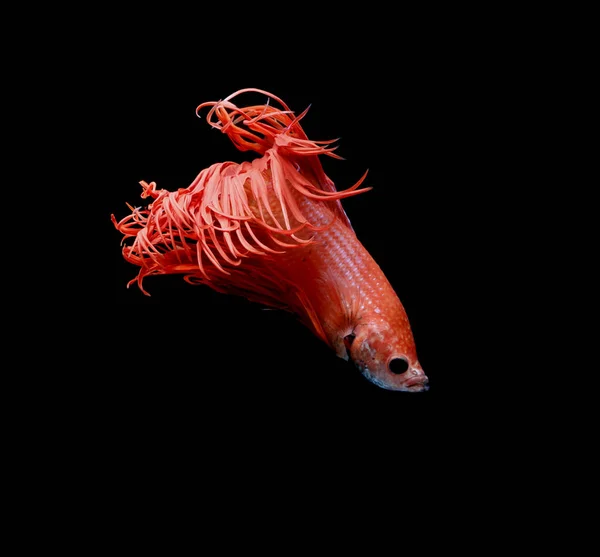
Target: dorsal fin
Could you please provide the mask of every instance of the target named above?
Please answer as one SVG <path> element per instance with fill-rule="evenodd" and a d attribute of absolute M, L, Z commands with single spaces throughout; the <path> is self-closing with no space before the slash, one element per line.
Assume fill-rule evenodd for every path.
<path fill-rule="evenodd" d="M 143 188 L 142 196 L 153 199 L 146 209 L 137 208 L 119 222 L 112 216 L 115 225 L 132 243 L 123 247 L 124 257 L 141 268 L 137 279 L 140 287 L 144 276 L 155 274 L 180 273 L 208 284 L 222 284 L 230 274 L 232 285 L 243 260 L 255 260 L 311 243 L 312 232 L 326 229 L 338 218 L 350 225 L 339 200 L 355 195 L 372 188 L 359 188 L 366 175 L 350 188 L 338 192 L 323 170 L 317 156 L 326 155 L 338 158 L 332 141 L 309 141 L 299 123 L 306 111 L 296 117 L 280 99 L 268 93 L 255 89 L 240 90 L 223 101 L 201 104 L 197 110 L 211 105 L 207 118 L 210 124 L 228 135 L 240 150 L 255 150 L 263 157 L 239 164 L 229 162 L 217 163 L 203 170 L 189 186 L 172 191 L 157 189 L 155 183 L 140 182 Z M 237 95 L 246 91 L 262 92 L 279 103 L 280 109 L 267 104 L 238 108 L 230 100 Z M 314 204 L 326 205 L 318 214 L 328 217 L 315 221 Z"/>
<path fill-rule="evenodd" d="M 298 116 L 278 97 L 264 90 L 248 88 L 237 91 L 221 101 L 214 101 L 202 103 L 197 107 L 196 112 L 198 116 L 203 108 L 211 107 L 205 119 L 211 126 L 225 133 L 239 150 L 244 151 L 253 150 L 262 155 L 275 144 L 283 149 L 289 159 L 295 163 L 299 172 L 305 176 L 310 182 L 322 192 L 333 193 L 337 192 L 334 182 L 326 175 L 318 158 L 319 154 L 338 159 L 343 159 L 334 152 L 339 147 L 335 144 L 338 139 L 319 141 L 310 141 L 299 122 L 308 114 L 309 106 Z M 230 101 L 243 93 L 260 93 L 268 97 L 265 104 L 239 107 Z M 351 229 L 351 224 L 338 198 L 332 205 L 333 212 Z M 366 172 L 353 188 L 358 187 L 366 177 Z M 279 104 L 279 108 L 270 104 L 271 99 Z M 366 191 L 372 188 L 365 188 L 360 191 Z"/>

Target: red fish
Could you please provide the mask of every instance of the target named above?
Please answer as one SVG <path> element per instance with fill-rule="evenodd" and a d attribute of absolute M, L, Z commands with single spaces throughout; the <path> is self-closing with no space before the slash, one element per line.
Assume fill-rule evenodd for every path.
<path fill-rule="evenodd" d="M 124 236 L 123 255 L 127 261 L 140 267 L 136 280 L 144 294 L 143 279 L 149 275 L 182 274 L 187 282 L 204 284 L 220 292 L 243 296 L 252 301 L 293 312 L 342 359 L 351 359 L 367 379 L 386 389 L 417 392 L 428 390 L 428 379 L 418 361 L 413 335 L 404 307 L 381 269 L 358 239 L 341 204 L 341 199 L 362 193 L 372 188 L 360 187 L 367 173 L 352 187 L 339 192 L 324 172 L 319 159 L 320 154 L 336 158 L 334 141 L 310 141 L 299 123 L 309 109 L 296 116 L 280 98 L 259 89 L 243 89 L 218 102 L 204 102 L 196 110 L 209 109 L 206 117 L 209 124 L 227 135 L 240 151 L 256 151 L 261 156 L 247 163 L 222 162 L 204 169 L 187 188 L 168 191 L 142 181 L 142 197 L 152 199 L 147 208 L 136 208 L 119 222 L 111 215 L 114 225 Z M 238 107 L 231 100 L 245 92 L 262 93 L 268 98 L 266 104 Z"/>

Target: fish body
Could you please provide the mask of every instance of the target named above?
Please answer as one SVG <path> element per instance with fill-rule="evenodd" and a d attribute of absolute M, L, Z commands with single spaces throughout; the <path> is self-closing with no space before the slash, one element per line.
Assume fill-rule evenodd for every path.
<path fill-rule="evenodd" d="M 312 318 L 308 324 L 316 334 L 331 346 L 339 357 L 352 360 L 367 378 L 381 387 L 394 390 L 421 390 L 427 387 L 427 379 L 418 361 L 414 340 L 406 312 L 399 298 L 379 266 L 359 240 L 352 228 L 340 219 L 335 219 L 331 226 L 312 235 L 313 243 L 293 252 L 283 254 L 278 264 L 279 272 L 302 293 L 301 300 L 306 300 L 302 309 Z M 306 200 L 303 208 L 315 224 L 322 225 L 331 221 L 333 214 L 326 205 Z M 390 371 L 389 362 L 395 358 L 404 358 L 409 365 L 401 374 Z M 301 315 L 301 308 L 295 311 Z"/>
<path fill-rule="evenodd" d="M 341 358 L 352 361 L 368 380 L 385 389 L 416 392 L 427 390 L 428 380 L 418 360 L 412 331 L 403 305 L 379 266 L 359 240 L 340 202 L 343 198 L 366 191 L 371 188 L 360 188 L 365 176 L 351 188 L 339 191 L 325 174 L 318 159 L 319 155 L 336 156 L 331 141 L 315 142 L 308 140 L 299 123 L 306 111 L 297 117 L 280 99 L 263 90 L 241 90 L 222 101 L 201 104 L 198 109 L 210 106 L 209 123 L 228 135 L 240 150 L 253 150 L 263 156 L 252 161 L 238 164 L 232 162 L 218 163 L 202 171 L 189 187 L 172 192 L 156 189 L 156 184 L 143 182 L 143 196 L 154 199 L 146 210 L 137 209 L 119 222 L 112 216 L 115 226 L 134 243 L 123 247 L 124 257 L 141 268 L 137 278 L 140 289 L 145 275 L 180 273 L 190 282 L 205 284 L 218 291 L 239 295 L 268 306 L 281 308 L 294 313 Z M 246 91 L 260 92 L 281 104 L 281 109 L 267 104 L 239 108 L 231 102 L 232 98 Z"/>

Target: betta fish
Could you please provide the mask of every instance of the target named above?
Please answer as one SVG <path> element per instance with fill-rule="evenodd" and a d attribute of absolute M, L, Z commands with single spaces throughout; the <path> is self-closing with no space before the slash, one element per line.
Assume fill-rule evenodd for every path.
<path fill-rule="evenodd" d="M 338 158 L 336 140 L 316 141 L 309 140 L 300 123 L 309 109 L 297 115 L 277 96 L 259 89 L 241 89 L 221 101 L 201 103 L 196 110 L 197 115 L 206 108 L 206 122 L 226 135 L 240 151 L 255 151 L 260 157 L 242 163 L 220 162 L 202 170 L 188 187 L 172 191 L 157 188 L 156 183 L 139 182 L 143 189 L 141 197 L 151 199 L 146 208 L 130 208 L 132 213 L 119 221 L 111 214 L 112 222 L 123 235 L 123 255 L 125 260 L 139 267 L 139 273 L 127 285 L 135 282 L 146 295 L 142 279 L 151 275 L 180 274 L 190 284 L 204 284 L 219 292 L 241 296 L 265 306 L 292 312 L 341 358 L 352 361 L 367 379 L 385 389 L 416 392 L 428 390 L 428 380 L 418 360 L 412 331 L 403 305 L 381 269 L 359 240 L 341 204 L 342 199 L 369 191 L 371 187 L 361 187 L 367 174 L 349 188 L 339 191 L 324 171 L 319 156 Z M 257 93 L 267 96 L 264 104 L 244 106 L 235 99 L 245 93 Z"/>

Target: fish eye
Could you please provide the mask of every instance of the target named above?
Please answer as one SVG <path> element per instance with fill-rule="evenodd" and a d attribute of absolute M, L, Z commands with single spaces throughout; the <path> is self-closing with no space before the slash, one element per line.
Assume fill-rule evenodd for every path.
<path fill-rule="evenodd" d="M 392 373 L 397 374 L 401 374 L 407 371 L 409 367 L 408 361 L 405 358 L 399 357 L 392 359 L 389 363 L 389 369 Z"/>

